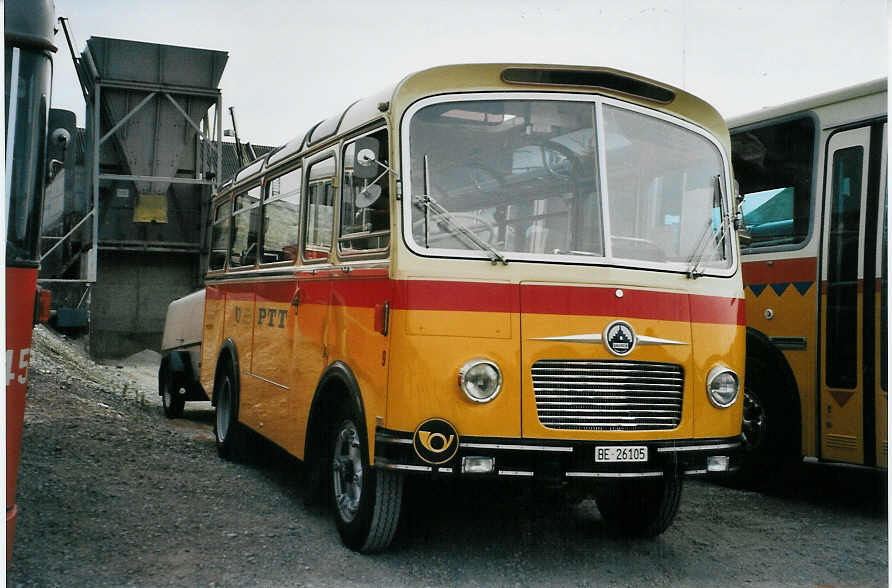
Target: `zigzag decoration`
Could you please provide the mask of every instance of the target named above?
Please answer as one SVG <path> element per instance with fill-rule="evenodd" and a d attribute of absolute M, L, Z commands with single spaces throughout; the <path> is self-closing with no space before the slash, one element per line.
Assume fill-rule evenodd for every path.
<path fill-rule="evenodd" d="M 804 281 L 802 282 L 793 282 L 771 283 L 770 285 L 777 295 L 780 296 L 790 287 L 791 283 L 799 293 L 804 296 L 810 289 L 814 282 L 815 281 Z M 750 284 L 746 286 L 753 292 L 756 297 L 759 297 L 769 284 Z"/>
<path fill-rule="evenodd" d="M 765 284 L 750 284 L 748 286 L 755 296 L 759 297 L 764 290 L 768 286 Z"/>
<path fill-rule="evenodd" d="M 790 283 L 789 282 L 785 283 L 772 283 L 771 286 L 778 296 L 781 296 L 785 290 L 789 287 Z"/>
<path fill-rule="evenodd" d="M 794 287 L 798 290 L 801 295 L 805 295 L 806 293 L 811 287 L 815 283 L 812 281 L 805 281 L 801 282 L 793 282 Z"/>

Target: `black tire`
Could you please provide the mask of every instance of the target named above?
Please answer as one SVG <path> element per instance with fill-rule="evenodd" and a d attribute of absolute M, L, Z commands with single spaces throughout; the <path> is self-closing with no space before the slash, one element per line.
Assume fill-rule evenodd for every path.
<path fill-rule="evenodd" d="M 335 423 L 330 444 L 331 449 L 329 465 L 332 504 L 336 526 L 344 544 L 351 549 L 363 553 L 373 553 L 385 550 L 391 543 L 397 528 L 401 510 L 404 476 L 397 472 L 370 468 L 368 461 L 368 447 L 363 429 L 364 421 L 356 416 L 353 410 L 344 409 Z"/>
<path fill-rule="evenodd" d="M 746 360 L 742 432 L 743 440 L 743 450 L 739 463 L 740 469 L 730 478 L 734 485 L 755 488 L 762 488 L 780 480 L 779 476 L 787 472 L 799 457 L 797 440 L 798 430 L 798 421 L 784 390 L 780 389 L 777 370 L 759 355 L 750 355 Z"/>
<path fill-rule="evenodd" d="M 185 396 L 179 393 L 179 386 L 176 384 L 174 376 L 169 370 L 165 370 L 165 374 L 161 378 L 161 395 L 163 412 L 168 419 L 174 419 L 182 417 L 185 404 Z"/>
<path fill-rule="evenodd" d="M 235 377 L 230 366 L 225 366 L 218 375 L 214 386 L 215 409 L 214 432 L 217 451 L 219 456 L 225 459 L 232 459 L 233 455 L 238 426 L 237 414 L 238 410 L 238 394 Z"/>
<path fill-rule="evenodd" d="M 663 533 L 672 523 L 679 508 L 682 486 L 682 478 L 674 474 L 668 474 L 658 479 L 632 480 L 606 485 L 597 490 L 595 494 L 597 506 L 606 523 L 618 534 L 631 537 L 653 537 Z"/>

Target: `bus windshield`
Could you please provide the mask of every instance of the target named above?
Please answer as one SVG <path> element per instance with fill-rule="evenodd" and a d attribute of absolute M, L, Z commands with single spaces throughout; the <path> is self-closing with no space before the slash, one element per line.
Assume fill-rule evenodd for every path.
<path fill-rule="evenodd" d="M 618 105 L 586 99 L 512 99 L 454 100 L 417 107 L 409 122 L 410 192 L 406 237 L 411 247 L 422 254 L 468 257 L 488 257 L 479 240 L 510 259 L 626 264 L 688 271 L 693 258 L 702 270 L 731 267 L 727 214 L 723 198 L 724 166 L 718 147 L 707 137 L 689 128 Z M 456 230 L 459 223 L 467 230 Z"/>
<path fill-rule="evenodd" d="M 50 83 L 52 68 L 50 58 L 44 53 L 7 47 L 5 59 L 6 82 L 5 89 L 5 110 L 7 134 L 6 166 L 7 238 L 6 261 L 10 263 L 36 263 L 39 256 L 38 248 L 43 184 L 43 164 L 49 100 L 47 93 Z"/>

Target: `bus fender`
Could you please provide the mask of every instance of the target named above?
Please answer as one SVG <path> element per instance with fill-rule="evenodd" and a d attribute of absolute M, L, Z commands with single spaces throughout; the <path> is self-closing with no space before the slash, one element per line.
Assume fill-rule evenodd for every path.
<path fill-rule="evenodd" d="M 235 404 L 236 416 L 237 414 L 238 400 L 240 392 L 240 373 L 237 349 L 235 344 L 231 338 L 226 338 L 223 342 L 217 359 L 214 382 L 214 387 L 211 400 L 213 406 L 216 406 L 216 381 L 227 361 L 231 363 L 231 368 L 234 376 L 234 396 L 236 400 Z"/>
<path fill-rule="evenodd" d="M 325 369 L 317 385 L 309 413 L 304 444 L 304 459 L 308 473 L 306 501 L 311 504 L 320 502 L 324 495 L 324 471 L 327 464 L 329 449 L 326 442 L 330 434 L 330 427 L 334 426 L 334 420 L 344 402 L 350 403 L 364 424 L 365 415 L 361 392 L 356 378 L 351 369 L 343 361 L 335 361 Z M 362 425 L 359 429 L 360 435 L 367 436 L 366 427 Z M 366 441 L 366 447 L 371 447 Z"/>
<path fill-rule="evenodd" d="M 162 382 L 167 376 L 171 377 L 173 382 L 180 385 L 184 385 L 189 381 L 191 374 L 191 364 L 186 356 L 185 361 L 181 354 L 181 352 L 173 352 L 165 353 L 161 360 L 158 374 L 159 380 L 159 395 L 163 394 L 162 387 Z"/>
<path fill-rule="evenodd" d="M 351 369 L 343 361 L 336 361 L 326 368 L 317 385 L 309 413 L 308 428 L 312 430 L 314 424 L 320 416 L 324 416 L 330 410 L 338 408 L 337 403 L 340 399 L 332 396 L 332 393 L 342 392 L 352 404 L 357 414 L 364 418 L 364 407 L 361 394 L 357 380 Z M 307 435 L 305 443 L 305 454 L 309 453 L 311 441 L 311 435 Z"/>
<path fill-rule="evenodd" d="M 766 391 L 777 396 L 789 417 L 786 442 L 786 446 L 791 449 L 795 447 L 798 453 L 801 442 L 801 415 L 800 392 L 792 369 L 782 351 L 770 341 L 769 337 L 760 331 L 751 327 L 746 328 L 746 359 L 756 358 L 770 367 L 773 381 L 778 383 Z"/>

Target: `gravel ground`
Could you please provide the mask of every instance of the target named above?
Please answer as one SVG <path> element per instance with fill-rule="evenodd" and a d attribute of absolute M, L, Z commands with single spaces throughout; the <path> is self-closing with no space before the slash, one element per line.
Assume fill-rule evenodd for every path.
<path fill-rule="evenodd" d="M 674 526 L 655 540 L 620 539 L 608 533 L 592 500 L 573 507 L 556 505 L 524 486 L 471 483 L 446 485 L 410 480 L 401 528 L 389 553 L 364 557 L 343 548 L 326 508 L 304 506 L 301 465 L 275 448 L 258 440 L 238 463 L 218 459 L 212 437 L 213 413 L 209 403 L 187 403 L 185 418 L 169 422 L 161 414 L 155 389 L 156 353 L 148 352 L 105 366 L 91 362 L 79 346 L 40 327 L 35 330 L 18 497 L 20 511 L 13 562 L 7 573 L 7 586 L 214 586 L 497 585 L 501 586 L 656 585 L 725 586 L 730 585 L 885 586 L 888 582 L 887 474 L 811 464 L 802 467 L 781 490 L 763 495 L 698 481 L 687 482 Z"/>

